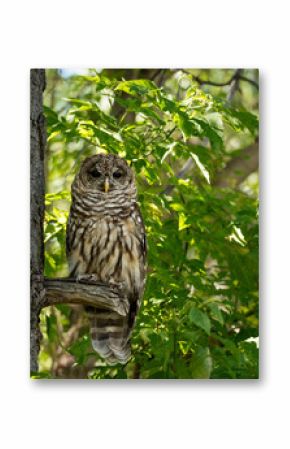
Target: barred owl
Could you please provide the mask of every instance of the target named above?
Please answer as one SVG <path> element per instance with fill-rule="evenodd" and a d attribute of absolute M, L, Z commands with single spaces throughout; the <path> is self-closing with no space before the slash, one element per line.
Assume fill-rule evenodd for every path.
<path fill-rule="evenodd" d="M 116 313 L 98 309 L 91 310 L 91 337 L 94 350 L 110 364 L 127 362 L 131 355 L 130 342 L 130 337 L 140 305 L 144 289 L 146 272 L 146 243 L 144 226 L 139 208 L 136 202 L 136 186 L 133 172 L 124 159 L 112 154 L 99 154 L 85 159 L 72 185 L 72 201 L 69 218 L 67 225 L 67 254 L 70 272 L 70 277 L 81 278 L 91 275 L 98 280 L 105 283 L 120 284 L 129 301 L 129 312 L 127 317 L 122 317 Z"/>

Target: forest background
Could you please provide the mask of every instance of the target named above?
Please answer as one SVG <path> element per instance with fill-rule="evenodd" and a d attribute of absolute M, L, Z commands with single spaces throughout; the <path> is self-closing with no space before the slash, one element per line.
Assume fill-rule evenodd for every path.
<path fill-rule="evenodd" d="M 146 227 L 149 247 L 149 271 L 144 300 L 132 338 L 133 358 L 126 366 L 107 367 L 91 349 L 86 317 L 77 306 L 60 305 L 44 309 L 41 315 L 42 345 L 40 356 L 40 377 L 67 378 L 258 378 L 258 83 L 258 70 L 222 70 L 140 69 L 71 71 L 46 69 L 47 85 L 44 98 L 48 140 L 46 158 L 45 275 L 51 277 L 68 275 L 65 253 L 65 229 L 70 201 L 70 186 L 82 160 L 87 156 L 100 151 L 117 153 L 131 163 L 136 173 L 140 204 Z"/>

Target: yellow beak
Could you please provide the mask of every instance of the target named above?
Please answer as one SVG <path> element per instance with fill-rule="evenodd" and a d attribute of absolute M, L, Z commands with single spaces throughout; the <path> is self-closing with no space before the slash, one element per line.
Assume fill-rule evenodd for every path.
<path fill-rule="evenodd" d="M 109 191 L 109 185 L 110 187 L 109 183 L 109 179 L 107 178 L 105 178 L 104 189 L 106 193 Z"/>

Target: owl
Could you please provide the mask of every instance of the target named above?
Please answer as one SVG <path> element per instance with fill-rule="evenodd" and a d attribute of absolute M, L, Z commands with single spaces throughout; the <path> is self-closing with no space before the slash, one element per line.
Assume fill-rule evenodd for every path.
<path fill-rule="evenodd" d="M 93 349 L 109 364 L 127 363 L 131 355 L 130 337 L 142 299 L 145 284 L 146 272 L 146 237 L 142 217 L 137 202 L 137 195 L 134 174 L 124 159 L 112 154 L 97 154 L 84 160 L 79 171 L 72 184 L 72 202 L 67 226 L 66 247 L 70 273 L 70 277 L 80 279 L 90 277 L 105 283 L 121 286 L 129 302 L 129 312 L 127 316 L 123 317 L 114 312 L 93 308 L 89 310 L 91 322 L 91 336 Z"/>

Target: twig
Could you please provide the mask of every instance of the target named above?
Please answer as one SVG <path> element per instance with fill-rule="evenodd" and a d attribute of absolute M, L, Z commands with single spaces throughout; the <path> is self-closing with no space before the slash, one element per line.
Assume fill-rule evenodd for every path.
<path fill-rule="evenodd" d="M 227 100 L 230 104 L 231 103 L 237 90 L 238 90 L 239 86 L 240 75 L 242 70 L 241 69 L 237 69 L 234 74 L 231 82 L 229 91 L 227 96 Z"/>
<path fill-rule="evenodd" d="M 258 90 L 259 88 L 259 84 L 255 81 L 239 73 L 238 78 L 236 74 L 237 70 L 241 70 L 242 69 L 237 69 L 235 73 L 232 75 L 230 79 L 224 82 L 217 82 L 210 80 L 205 80 L 196 75 L 194 75 L 190 72 L 186 70 L 182 70 L 186 73 L 191 75 L 193 79 L 199 83 L 201 85 L 210 85 L 220 87 L 228 86 L 232 83 L 234 79 L 238 79 L 249 83 L 256 87 Z"/>
<path fill-rule="evenodd" d="M 194 164 L 193 160 L 190 156 L 181 169 L 176 175 L 176 178 L 181 179 L 183 179 L 186 174 L 187 174 Z M 162 194 L 169 195 L 171 192 L 175 187 L 175 185 L 169 185 L 160 193 Z"/>

